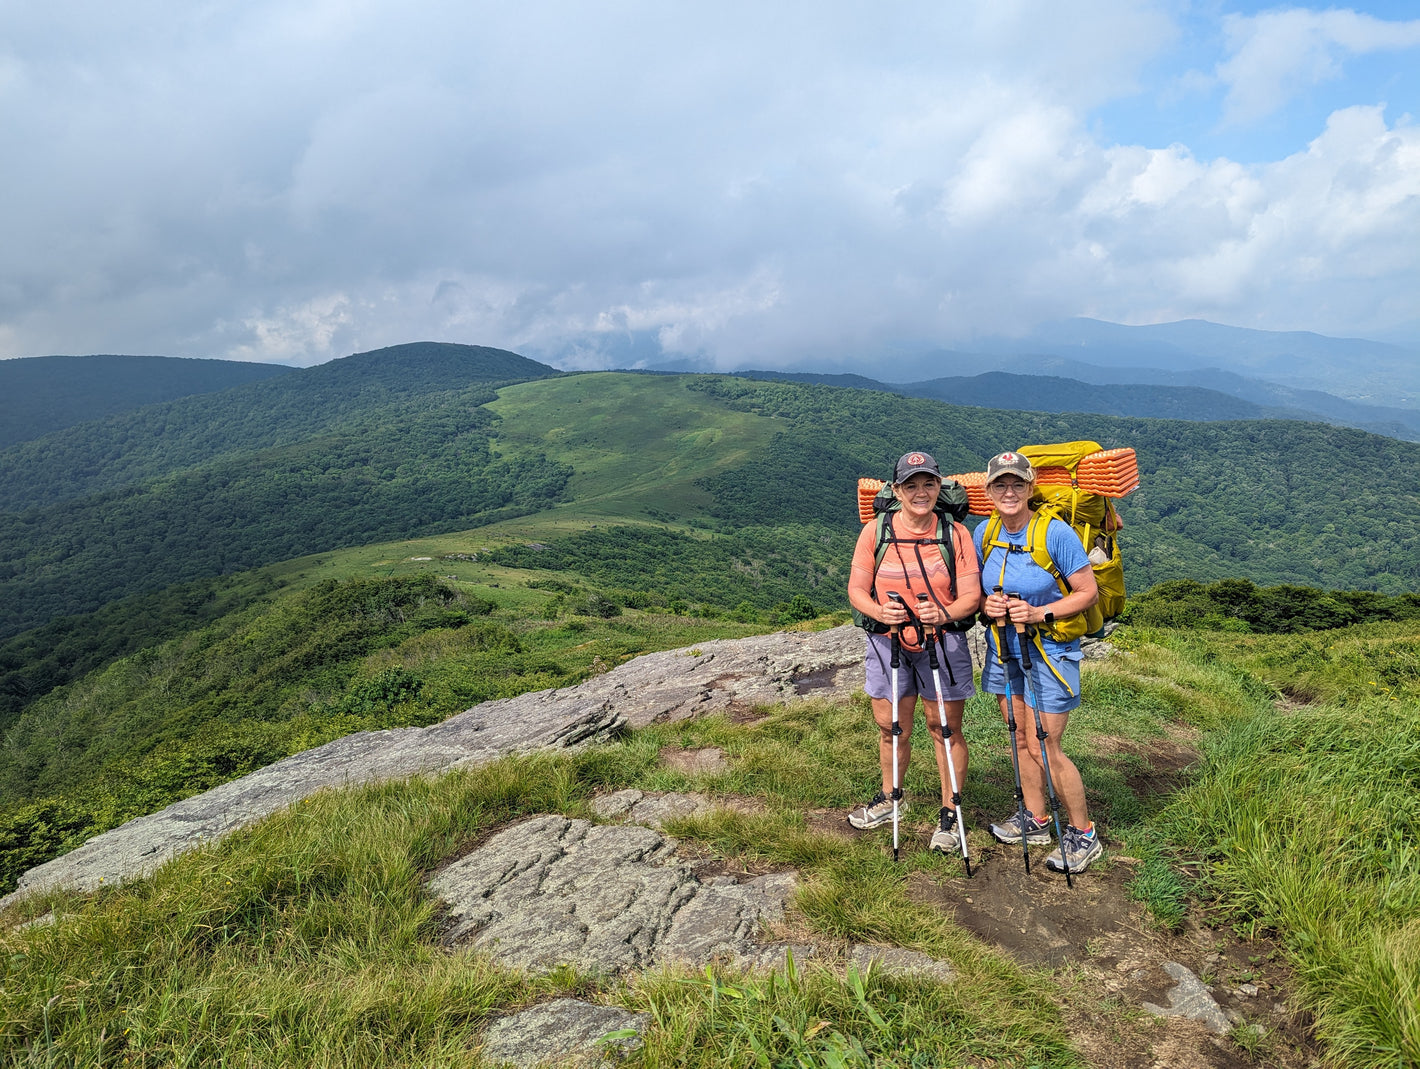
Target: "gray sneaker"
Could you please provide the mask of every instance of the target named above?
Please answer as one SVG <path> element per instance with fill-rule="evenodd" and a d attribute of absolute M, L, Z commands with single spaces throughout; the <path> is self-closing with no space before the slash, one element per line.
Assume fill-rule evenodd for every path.
<path fill-rule="evenodd" d="M 1101 857 L 1104 853 L 1102 844 L 1097 833 L 1094 829 L 1088 834 L 1072 826 L 1067 826 L 1063 833 L 1065 856 L 1068 860 L 1070 874 L 1076 874 L 1085 871 L 1091 863 Z M 1065 867 L 1062 861 L 1061 849 L 1057 848 L 1046 859 L 1047 868 L 1056 872 L 1065 872 Z"/>
<path fill-rule="evenodd" d="M 864 830 L 878 827 L 892 820 L 893 810 L 893 801 L 880 790 L 870 802 L 849 812 L 847 819 L 851 826 Z M 906 797 L 899 800 L 899 816 L 906 811 Z"/>
<path fill-rule="evenodd" d="M 1018 810 L 1001 822 L 991 824 L 989 830 L 993 837 L 999 842 L 1006 844 L 1019 844 L 1022 839 L 1020 814 Z M 1045 845 L 1052 841 L 1048 823 L 1042 824 L 1037 823 L 1030 811 L 1026 810 L 1026 829 L 1025 838 L 1027 843 L 1033 845 Z"/>
<path fill-rule="evenodd" d="M 939 827 L 931 837 L 929 850 L 945 853 L 959 853 L 961 848 L 960 829 L 956 810 L 942 806 L 939 813 Z"/>

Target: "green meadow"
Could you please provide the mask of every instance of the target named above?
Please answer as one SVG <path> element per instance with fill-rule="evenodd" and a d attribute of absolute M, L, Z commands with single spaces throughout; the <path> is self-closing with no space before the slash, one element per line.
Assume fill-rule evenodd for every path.
<path fill-rule="evenodd" d="M 373 407 L 349 407 L 341 437 L 342 544 L 217 575 L 194 570 L 171 588 L 120 590 L 97 612 L 60 615 L 0 647 L 0 892 L 25 870 L 117 824 L 349 732 L 434 723 L 481 700 L 578 682 L 641 653 L 784 628 L 844 623 L 844 569 L 857 526 L 853 480 L 881 473 L 906 439 L 969 471 L 1003 443 L 1083 437 L 1138 443 L 1147 488 L 1125 504 L 1134 587 L 1171 579 L 1140 596 L 1112 640 L 1119 653 L 1085 666 L 1085 706 L 1067 739 L 1111 848 L 1101 869 L 1144 905 L 1151 933 L 1202 923 L 1281 954 L 1291 973 L 1291 999 L 1334 1065 L 1420 1066 L 1420 621 L 1415 620 L 1413 515 L 1378 520 L 1389 536 L 1337 526 L 1348 515 L 1373 515 L 1378 485 L 1356 482 L 1346 503 L 1315 497 L 1360 433 L 1258 422 L 1213 426 L 969 410 L 871 392 L 705 377 L 602 373 L 400 396 L 422 454 Z M 0 1065 L 482 1065 L 478 1037 L 495 1016 L 564 993 L 651 1014 L 638 1065 L 1075 1066 L 1093 1062 L 1072 1024 L 1087 1008 L 1123 1035 L 1139 1017 L 1065 974 L 1026 966 L 911 897 L 921 882 L 966 894 L 959 861 L 910 847 L 896 866 L 880 837 L 842 838 L 811 818 L 861 802 L 875 775 L 875 736 L 862 695 L 637 730 L 580 753 L 519 757 L 451 775 L 323 794 L 122 887 L 25 899 L 0 917 Z M 422 881 L 443 862 L 516 817 L 555 811 L 588 818 L 596 794 L 626 788 L 702 791 L 752 801 L 752 810 L 679 820 L 668 829 L 698 854 L 746 872 L 793 867 L 801 882 L 784 935 L 830 947 L 873 941 L 925 951 L 956 968 L 953 985 L 835 969 L 808 959 L 777 975 L 669 970 L 644 976 L 522 975 L 441 946 L 438 908 Z M 968 704 L 968 825 L 974 835 L 1012 806 L 1010 759 L 990 701 Z M 122 494 L 140 519 L 152 504 L 218 525 L 222 500 L 182 496 L 217 471 L 264 479 L 262 464 L 226 462 Z M 279 490 L 311 513 L 323 511 L 321 449 L 297 443 Z M 1238 1028 L 1224 1042 L 1229 1058 L 1269 1065 L 1288 1039 Z M 360 536 L 431 493 L 441 505 L 410 537 Z M 704 746 L 725 751 L 726 771 L 687 776 L 662 762 L 665 752 Z M 33 513 L 14 530 L 55 526 L 55 546 L 77 535 L 60 522 L 104 511 L 88 504 Z M 1285 502 L 1258 463 L 1320 470 Z M 936 781 L 920 723 L 908 793 L 930 794 Z M 489 472 L 475 524 L 455 507 L 463 481 Z M 1319 590 L 1327 547 L 1341 539 L 1338 580 L 1366 590 Z M 1148 756 L 1163 745 L 1188 748 L 1186 766 L 1157 775 Z M 358 421 L 382 424 L 380 458 L 362 447 Z M 363 516 L 370 481 L 385 514 Z M 196 409 L 182 426 L 208 433 Z M 270 546 L 296 544 L 273 525 Z"/>

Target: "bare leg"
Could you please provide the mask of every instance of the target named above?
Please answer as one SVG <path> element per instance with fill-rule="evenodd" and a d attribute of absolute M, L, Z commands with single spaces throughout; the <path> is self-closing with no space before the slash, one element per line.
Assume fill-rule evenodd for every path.
<path fill-rule="evenodd" d="M 880 764 L 884 794 L 891 799 L 893 789 L 892 776 L 893 759 L 892 706 L 891 699 L 875 699 L 871 700 L 874 718 L 879 729 Z M 917 702 L 917 696 L 913 695 L 899 702 L 898 719 L 902 732 L 898 739 L 899 786 L 905 781 L 911 750 L 911 736 L 913 724 L 913 715 Z"/>
<path fill-rule="evenodd" d="M 946 719 L 952 733 L 951 741 L 952 753 L 957 779 L 958 790 L 964 792 L 968 762 L 968 751 L 962 732 L 962 721 L 965 700 L 945 701 Z M 935 702 L 924 702 L 924 713 L 930 726 L 929 733 L 933 739 L 941 788 L 942 806 L 954 809 L 949 773 L 940 726 L 940 712 Z"/>
<path fill-rule="evenodd" d="M 1041 722 L 1047 733 L 1046 746 L 1052 781 L 1060 801 L 1065 808 L 1071 825 L 1081 829 L 1088 828 L 1090 821 L 1082 777 L 1074 764 L 1061 748 L 1061 739 L 1068 724 L 1069 714 L 1041 712 Z M 1034 714 L 1022 699 L 1016 697 L 1017 742 L 1021 753 L 1021 777 L 1026 803 L 1031 812 L 1038 817 L 1045 817 L 1049 812 L 1045 789 L 1044 767 L 1036 734 Z"/>

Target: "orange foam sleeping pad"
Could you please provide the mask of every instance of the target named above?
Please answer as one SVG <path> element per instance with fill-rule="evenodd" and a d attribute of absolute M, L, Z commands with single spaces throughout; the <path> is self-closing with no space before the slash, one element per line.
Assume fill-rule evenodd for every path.
<path fill-rule="evenodd" d="M 873 502 L 876 496 L 885 484 L 883 480 L 868 478 L 858 478 L 858 503 L 860 522 L 866 524 L 874 519 Z"/>
<path fill-rule="evenodd" d="M 966 489 L 968 497 L 970 514 L 980 516 L 988 516 L 994 511 L 994 507 L 985 491 L 985 472 L 974 472 L 951 475 L 947 477 L 957 481 Z"/>

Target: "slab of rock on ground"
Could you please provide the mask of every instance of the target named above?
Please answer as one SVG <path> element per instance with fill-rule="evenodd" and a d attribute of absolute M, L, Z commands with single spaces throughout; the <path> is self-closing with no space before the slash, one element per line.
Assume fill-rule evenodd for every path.
<path fill-rule="evenodd" d="M 1232 1023 L 1207 988 L 1189 968 L 1176 962 L 1163 962 L 1163 968 L 1177 985 L 1168 993 L 1169 1007 L 1164 1007 L 1148 1001 L 1143 1002 L 1143 1008 L 1150 1013 L 1162 1017 L 1182 1017 L 1199 1021 L 1211 1032 L 1217 1035 L 1225 1034 L 1231 1029 Z"/>
<path fill-rule="evenodd" d="M 955 972 L 949 964 L 919 952 L 902 948 L 872 944 L 858 944 L 851 947 L 848 954 L 848 961 L 863 973 L 872 966 L 888 975 L 925 977 L 945 982 L 953 982 L 956 978 Z"/>
<path fill-rule="evenodd" d="M 753 811 L 755 807 L 749 803 L 738 799 L 712 799 L 699 793 L 655 792 L 644 792 L 634 789 L 627 789 L 598 797 L 591 802 L 591 807 L 596 814 L 604 819 L 613 820 L 619 819 L 660 829 L 666 821 L 679 817 L 708 813 L 718 809 L 728 809 L 744 812 Z"/>
<path fill-rule="evenodd" d="M 0 900 L 0 908 L 28 894 L 54 889 L 89 891 L 147 874 L 177 853 L 211 842 L 320 790 L 474 766 L 511 753 L 574 747 L 610 738 L 624 727 L 848 692 L 863 684 L 863 637 L 860 629 L 847 625 L 823 632 L 783 632 L 737 640 L 717 640 L 687 648 L 644 655 L 580 684 L 483 703 L 432 727 L 357 733 L 305 752 L 101 834 L 67 854 L 23 873 L 15 893 Z"/>
<path fill-rule="evenodd" d="M 480 950 L 505 965 L 541 972 L 565 963 L 596 974 L 639 970 L 666 962 L 699 966 L 718 958 L 742 967 L 773 965 L 783 960 L 786 945 L 759 943 L 764 925 L 780 922 L 796 881 L 792 873 L 772 873 L 740 883 L 725 875 L 703 881 L 674 856 L 675 842 L 652 829 L 635 825 L 594 825 L 587 821 L 552 815 L 532 818 L 510 826 L 471 853 L 446 867 L 429 881 L 429 889 L 446 904 L 446 942 Z M 796 958 L 812 953 L 808 947 L 793 947 Z"/>
<path fill-rule="evenodd" d="M 485 1032 L 482 1053 L 484 1060 L 493 1064 L 509 1064 L 525 1069 L 542 1064 L 565 1066 L 603 1064 L 618 1061 L 642 1045 L 639 1036 L 601 1042 L 608 1033 L 630 1030 L 640 1033 L 650 1024 L 650 1014 L 632 1012 L 616 1007 L 595 1005 L 571 997 L 540 1004 L 500 1019 Z"/>

